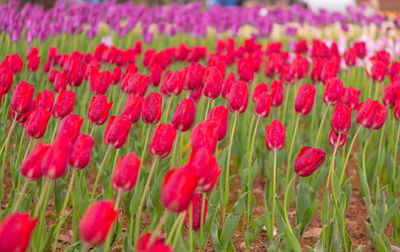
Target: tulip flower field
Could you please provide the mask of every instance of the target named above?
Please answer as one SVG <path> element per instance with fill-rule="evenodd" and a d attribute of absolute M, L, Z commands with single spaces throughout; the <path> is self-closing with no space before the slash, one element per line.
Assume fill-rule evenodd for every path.
<path fill-rule="evenodd" d="M 387 36 L 368 36 L 365 30 L 372 27 L 383 30 L 385 18 L 379 14 L 366 15 L 362 9 L 349 9 L 345 15 L 326 12 L 315 13 L 296 5 L 283 9 L 218 7 L 202 10 L 200 4 L 147 7 L 126 3 L 83 4 L 60 2 L 50 9 L 30 4 L 22 6 L 12 1 L 0 6 L 0 124 L 1 130 L 0 167 L 0 251 L 135 251 L 139 252 L 210 251 L 398 251 L 400 242 L 400 176 L 398 148 L 400 135 L 400 35 L 397 28 L 387 29 Z M 243 35 L 240 30 L 247 25 L 258 34 Z M 323 36 L 337 28 L 340 35 L 328 39 Z M 278 22 L 283 28 L 279 39 L 274 38 Z"/>

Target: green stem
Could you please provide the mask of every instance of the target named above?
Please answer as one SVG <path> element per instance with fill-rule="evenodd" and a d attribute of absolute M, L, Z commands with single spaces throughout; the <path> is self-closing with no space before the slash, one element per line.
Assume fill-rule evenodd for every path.
<path fill-rule="evenodd" d="M 185 218 L 181 218 L 179 221 L 175 234 L 175 236 L 172 244 L 172 248 L 175 249 L 177 244 L 178 238 L 181 234 L 181 232 L 180 232 L 184 219 Z"/>
<path fill-rule="evenodd" d="M 290 94 L 290 90 L 288 87 L 287 92 L 287 93 L 285 97 L 284 98 L 284 104 L 282 114 L 282 124 L 285 124 L 286 114 L 288 103 L 289 98 Z"/>
<path fill-rule="evenodd" d="M 329 105 L 327 104 L 326 103 L 326 107 L 322 118 L 321 121 L 317 134 L 316 139 L 314 145 L 314 147 L 318 147 L 320 135 L 322 131 L 323 125 L 327 115 L 329 109 Z"/>
<path fill-rule="evenodd" d="M 295 141 L 297 133 L 299 123 L 300 119 L 300 114 L 297 114 L 297 117 L 294 130 L 293 133 L 291 144 L 289 150 L 287 162 L 286 180 L 286 185 L 288 185 L 289 179 L 291 172 L 291 159 L 293 151 Z"/>
<path fill-rule="evenodd" d="M 343 182 L 344 177 L 347 164 L 349 160 L 353 146 L 358 135 L 361 129 L 361 126 L 359 126 L 351 142 L 349 149 L 348 149 L 346 157 L 344 163 L 341 173 L 339 184 L 341 185 Z"/>
<path fill-rule="evenodd" d="M 293 176 L 286 188 L 285 193 L 284 204 L 284 208 L 283 208 L 285 220 L 290 231 L 292 231 L 290 222 L 289 221 L 287 212 L 288 208 L 288 198 L 289 190 L 296 177 L 297 176 Z"/>
<path fill-rule="evenodd" d="M 141 169 L 142 166 L 144 166 L 144 158 L 147 148 L 148 141 L 151 129 L 151 124 L 148 124 L 148 126 L 145 140 L 144 145 L 141 156 L 141 162 L 140 164 L 138 173 L 137 178 L 138 182 L 140 181 Z M 134 192 L 135 191 L 136 194 L 137 187 L 135 187 Z M 142 135 L 143 137 L 143 132 Z"/>
<path fill-rule="evenodd" d="M 393 166 L 392 174 L 393 184 L 393 192 L 396 192 L 396 174 L 397 158 L 397 154 L 399 141 L 400 135 L 400 124 L 399 124 L 397 132 L 396 140 L 394 149 Z"/>
<path fill-rule="evenodd" d="M 189 228 L 188 233 L 189 231 L 189 251 L 192 252 L 193 250 L 193 204 L 190 204 L 189 209 Z"/>
<path fill-rule="evenodd" d="M 366 164 L 365 160 L 366 150 L 370 140 L 372 131 L 370 130 L 369 134 L 368 135 L 367 139 L 363 148 L 362 157 L 362 167 L 365 178 L 367 178 L 366 169 Z"/>
<path fill-rule="evenodd" d="M 211 102 L 211 99 L 206 99 L 208 100 L 207 105 L 205 112 L 205 115 L 204 120 L 206 120 L 208 116 L 208 113 Z"/>
<path fill-rule="evenodd" d="M 168 232 L 168 237 L 166 243 L 167 244 L 171 244 L 172 238 L 174 237 L 175 231 L 180 221 L 180 219 L 184 217 L 185 216 L 185 212 L 181 212 L 183 213 L 179 214 L 177 218 L 176 218 L 174 223 L 169 233 Z"/>
<path fill-rule="evenodd" d="M 276 175 L 277 151 L 274 151 L 274 165 L 273 172 L 272 191 L 272 210 L 271 217 L 269 234 L 270 242 L 272 242 L 273 238 L 273 234 L 275 215 L 275 207 L 276 201 L 275 197 L 276 193 Z"/>
<path fill-rule="evenodd" d="M 6 138 L 3 145 L 2 146 L 0 150 L 0 156 L 3 152 L 3 151 L 7 149 L 8 147 L 10 137 L 16 126 L 17 121 L 14 118 L 12 122 Z M 16 116 L 15 117 L 16 119 Z"/>
<path fill-rule="evenodd" d="M 337 214 L 339 214 L 339 210 L 337 200 L 335 195 L 334 182 L 334 173 L 335 159 L 339 144 L 341 136 L 341 132 L 340 134 L 339 132 L 337 141 L 335 145 L 329 170 L 327 183 L 326 186 L 326 190 L 329 190 L 329 184 L 331 184 L 331 186 L 332 196 L 335 208 Z"/>
<path fill-rule="evenodd" d="M 89 202 L 90 205 L 93 201 L 94 197 L 97 187 L 98 183 L 102 173 L 107 157 L 108 156 L 111 149 L 111 146 L 108 146 L 108 148 L 99 167 L 99 169 L 96 177 L 95 182 L 93 186 Z"/>
<path fill-rule="evenodd" d="M 22 188 L 20 192 L 17 200 L 13 208 L 12 212 L 16 212 L 18 210 L 19 206 L 22 201 L 23 197 L 25 194 L 25 192 L 29 183 L 29 181 L 30 180 L 26 179 Z"/>
<path fill-rule="evenodd" d="M 204 229 L 203 225 L 204 227 L 203 221 L 204 223 L 204 218 L 205 204 L 206 198 L 205 194 L 203 194 L 202 201 L 201 209 L 200 224 L 200 251 L 202 251 L 203 247 L 203 240 L 204 230 L 202 229 Z"/>
<path fill-rule="evenodd" d="M 36 208 L 34 214 L 34 218 L 36 218 L 38 217 L 40 212 L 41 206 L 44 202 L 43 202 L 48 188 L 50 184 L 50 180 L 46 178 L 45 177 L 45 182 L 43 187 L 42 188 L 38 201 L 36 205 Z"/>
<path fill-rule="evenodd" d="M 167 108 L 165 113 L 164 116 L 165 116 L 163 121 L 166 122 L 167 122 L 168 118 L 169 111 L 173 100 L 173 96 L 172 96 L 168 98 Z"/>
<path fill-rule="evenodd" d="M 94 132 L 95 132 L 96 124 L 93 124 L 90 132 L 90 136 L 93 136 Z"/>
<path fill-rule="evenodd" d="M 158 235 L 166 220 L 170 214 L 171 213 L 167 210 L 166 209 L 158 224 L 152 233 L 149 240 L 148 244 L 151 245 L 154 241 L 155 239 Z"/>
<path fill-rule="evenodd" d="M 51 143 L 52 143 L 54 139 L 58 128 L 60 123 L 60 121 L 61 120 L 55 119 L 57 120 L 56 123 L 56 124 L 53 131 L 51 139 Z"/>
<path fill-rule="evenodd" d="M 178 129 L 176 136 L 174 144 L 173 149 L 171 160 L 171 167 L 175 167 L 175 159 L 177 147 L 179 139 L 180 133 L 180 132 Z"/>

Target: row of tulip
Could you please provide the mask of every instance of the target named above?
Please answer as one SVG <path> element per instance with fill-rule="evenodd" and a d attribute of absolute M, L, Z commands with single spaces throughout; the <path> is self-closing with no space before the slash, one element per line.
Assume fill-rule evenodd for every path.
<path fill-rule="evenodd" d="M 76 43 L 30 48 L 26 53 L 23 40 L 9 47 L 0 65 L 1 117 L 4 143 L 0 150 L 2 161 L 0 176 L 7 186 L 0 191 L 3 207 L 0 228 L 0 251 L 25 251 L 29 245 L 35 251 L 67 249 L 60 236 L 63 226 L 73 234 L 68 249 L 85 251 L 100 246 L 104 250 L 116 249 L 143 251 L 192 251 L 206 247 L 211 236 L 214 251 L 232 251 L 236 245 L 232 239 L 236 229 L 245 228 L 244 240 L 248 251 L 265 226 L 271 250 L 301 250 L 300 239 L 318 209 L 317 191 L 322 191 L 321 225 L 322 231 L 314 250 L 352 251 L 352 241 L 347 229 L 345 215 L 351 196 L 352 179 L 345 170 L 357 164 L 351 154 L 358 154 L 358 172 L 361 182 L 360 188 L 371 219 L 363 222 L 376 250 L 390 250 L 392 243 L 399 242 L 398 175 L 396 161 L 400 130 L 395 133 L 396 121 L 400 119 L 399 73 L 400 65 L 386 50 L 376 51 L 372 57 L 366 57 L 366 44 L 357 40 L 341 55 L 335 42 L 330 45 L 318 40 L 297 42 L 292 53 L 284 50 L 281 42 L 269 42 L 265 47 L 252 38 L 239 43 L 233 38 L 218 40 L 213 51 L 211 45 L 206 46 L 189 38 L 188 43 L 156 50 L 152 44 L 142 44 L 139 40 L 126 49 L 100 44 L 89 50 L 75 48 Z M 253 191 L 255 179 L 264 181 L 263 213 L 255 213 L 256 198 Z M 390 240 L 384 231 L 390 220 L 395 227 Z M 295 200 L 295 219 L 288 214 Z M 354 147 L 358 139 L 362 144 L 362 152 Z M 366 61 L 364 69 L 357 66 L 356 61 Z M 348 133 L 353 139 L 346 145 Z M 353 118 L 358 126 L 351 129 Z M 231 195 L 237 188 L 240 195 Z M 242 185 L 233 183 L 237 177 Z"/>

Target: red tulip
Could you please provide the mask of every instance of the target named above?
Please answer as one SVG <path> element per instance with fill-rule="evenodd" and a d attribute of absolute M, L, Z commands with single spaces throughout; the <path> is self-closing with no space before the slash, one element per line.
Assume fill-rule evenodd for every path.
<path fill-rule="evenodd" d="M 163 70 L 159 64 L 153 64 L 150 69 L 150 83 L 154 86 L 156 87 L 160 84 L 162 76 Z"/>
<path fill-rule="evenodd" d="M 156 252 L 154 251 L 161 252 L 173 252 L 173 249 L 169 247 L 169 246 L 165 244 L 165 239 L 163 238 L 158 238 L 158 237 L 154 240 L 152 244 L 148 244 L 150 240 L 151 236 L 151 233 L 147 233 L 143 235 L 142 235 L 137 242 L 136 248 L 136 252 Z"/>
<path fill-rule="evenodd" d="M 144 100 L 143 103 L 142 116 L 142 120 L 147 124 L 154 124 L 158 123 L 161 117 L 162 102 L 162 98 L 160 94 L 154 92 L 150 92 Z"/>
<path fill-rule="evenodd" d="M 272 101 L 271 97 L 266 93 L 265 94 L 261 96 L 256 100 L 255 105 L 254 112 L 257 117 L 261 117 L 265 118 L 269 115 Z"/>
<path fill-rule="evenodd" d="M 58 129 L 57 136 L 65 136 L 70 138 L 72 144 L 76 140 L 80 133 L 80 130 L 84 119 L 82 118 L 77 114 L 69 114 L 62 120 L 60 125 Z"/>
<path fill-rule="evenodd" d="M 156 128 L 153 135 L 152 139 L 150 141 L 149 148 L 150 152 L 153 156 L 157 156 L 161 158 L 164 158 L 169 155 L 169 154 L 171 150 L 175 139 L 176 133 L 176 131 L 173 124 L 171 123 L 160 123 Z"/>
<path fill-rule="evenodd" d="M 37 108 L 41 108 L 45 109 L 49 112 L 51 112 L 53 107 L 54 101 L 54 94 L 51 90 L 47 89 L 44 89 L 44 90 L 38 93 L 36 97 Z"/>
<path fill-rule="evenodd" d="M 282 81 L 278 80 L 275 80 L 271 82 L 270 87 L 269 94 L 272 100 L 272 106 L 277 107 L 278 107 L 282 104 L 284 97 L 284 87 Z"/>
<path fill-rule="evenodd" d="M 352 47 L 348 50 L 344 52 L 343 57 L 343 58 L 345 62 L 348 67 L 353 66 L 356 64 L 356 57 L 357 59 L 356 49 Z"/>
<path fill-rule="evenodd" d="M 221 93 L 224 98 L 227 99 L 228 95 L 233 84 L 236 80 L 235 74 L 234 72 L 230 72 L 227 76 L 223 85 L 222 92 L 223 93 Z"/>
<path fill-rule="evenodd" d="M 10 68 L 6 67 L 2 67 L 1 69 L 0 67 L 0 87 L 2 87 L 4 91 L 4 93 L 8 93 L 12 85 L 13 81 L 13 72 Z"/>
<path fill-rule="evenodd" d="M 295 98 L 295 111 L 299 114 L 306 115 L 310 112 L 312 108 L 314 103 L 316 90 L 315 87 L 307 83 L 300 87 L 297 94 Z"/>
<path fill-rule="evenodd" d="M 21 114 L 15 113 L 10 107 L 9 112 L 9 114 L 12 119 L 22 124 L 26 122 L 32 110 L 35 109 L 36 106 L 34 101 L 33 101 L 29 109 L 30 110 L 26 112 Z"/>
<path fill-rule="evenodd" d="M 58 96 L 52 111 L 54 117 L 57 118 L 61 119 L 72 112 L 74 108 L 75 96 L 75 92 L 71 90 L 61 90 Z"/>
<path fill-rule="evenodd" d="M 126 115 L 122 114 L 121 114 L 117 116 L 111 115 L 105 130 L 104 136 L 104 140 L 107 145 L 110 145 L 117 149 L 121 147 L 125 142 L 128 136 L 131 127 L 131 123 L 129 119 Z"/>
<path fill-rule="evenodd" d="M 90 84 L 93 92 L 97 95 L 98 94 L 105 94 L 108 89 L 110 85 L 113 80 L 113 77 L 111 72 L 107 70 L 97 73 L 92 73 L 90 80 Z"/>
<path fill-rule="evenodd" d="M 353 45 L 355 49 L 357 57 L 361 58 L 362 60 L 366 55 L 366 43 L 363 41 L 356 41 Z"/>
<path fill-rule="evenodd" d="M 239 75 L 241 81 L 250 82 L 254 79 L 254 71 L 253 66 L 247 58 L 243 57 L 237 61 L 237 71 Z"/>
<path fill-rule="evenodd" d="M 20 55 L 16 53 L 14 54 L 6 55 L 0 66 L 1 67 L 9 67 L 13 72 L 15 74 L 20 72 L 23 66 L 23 61 Z"/>
<path fill-rule="evenodd" d="M 329 143 L 331 147 L 335 147 L 337 143 L 339 135 L 335 130 L 331 129 L 331 131 L 329 137 Z M 342 147 L 346 143 L 347 137 L 347 133 L 343 133 L 340 135 L 340 139 L 338 144 L 338 148 Z"/>
<path fill-rule="evenodd" d="M 217 141 L 218 133 L 219 128 L 217 123 L 213 121 L 207 120 L 208 121 L 203 121 L 197 124 L 192 130 L 190 134 L 191 138 L 191 144 L 192 150 L 197 150 L 204 147 L 213 152 L 215 151 Z"/>
<path fill-rule="evenodd" d="M 308 73 L 309 66 L 309 62 L 307 58 L 303 56 L 299 55 L 294 59 L 294 60 L 291 65 L 291 70 L 290 70 L 293 74 L 294 79 L 299 80 L 305 77 Z"/>
<path fill-rule="evenodd" d="M 63 176 L 67 168 L 69 155 L 71 147 L 71 141 L 69 137 L 65 136 L 57 136 L 57 137 L 50 146 L 48 150 L 43 158 L 41 165 L 43 174 L 47 177 L 54 180 Z"/>
<path fill-rule="evenodd" d="M 28 58 L 28 62 L 27 66 L 28 70 L 33 71 L 31 72 L 35 72 L 38 69 L 40 62 L 41 57 L 37 55 L 33 55 L 29 57 Z"/>
<path fill-rule="evenodd" d="M 244 113 L 247 107 L 249 92 L 247 83 L 243 81 L 236 81 L 232 86 L 230 91 L 228 95 L 228 102 L 230 111 L 235 112 Z"/>
<path fill-rule="evenodd" d="M 37 223 L 37 218 L 31 219 L 29 213 L 21 212 L 16 212 L 9 215 L 4 218 L 0 225 L 0 251 L 17 252 L 22 252 L 26 250 L 30 242 L 31 237 Z"/>
<path fill-rule="evenodd" d="M 197 62 L 194 62 L 189 65 L 188 70 L 188 71 L 184 80 L 183 87 L 183 89 L 193 91 L 197 90 L 202 84 L 202 81 L 204 72 L 204 68 L 201 64 Z"/>
<path fill-rule="evenodd" d="M 282 149 L 284 145 L 286 134 L 285 135 L 286 128 L 281 123 L 278 119 L 274 119 L 271 123 L 269 127 L 268 125 L 265 126 L 266 130 L 266 136 L 265 140 L 267 148 L 271 151 L 277 151 L 282 150 Z"/>
<path fill-rule="evenodd" d="M 121 190 L 127 191 L 131 190 L 135 186 L 140 165 L 141 161 L 134 152 L 130 153 L 120 157 L 117 164 L 114 169 L 112 176 L 112 186 L 114 190 L 123 189 Z"/>
<path fill-rule="evenodd" d="M 255 102 L 257 101 L 259 97 L 264 96 L 266 94 L 268 94 L 268 85 L 264 82 L 259 82 L 254 88 L 253 96 L 252 97 L 252 101 Z"/>
<path fill-rule="evenodd" d="M 335 78 L 336 78 L 340 69 L 340 58 L 338 57 L 332 57 L 332 58 L 326 61 L 325 62 L 322 67 L 322 69 L 320 73 L 320 78 L 324 83 L 330 79 Z"/>
<path fill-rule="evenodd" d="M 342 97 L 342 102 L 344 103 L 353 110 L 356 109 L 359 103 L 360 93 L 361 90 L 359 89 L 355 89 L 354 87 L 350 86 L 344 88 L 344 94 Z"/>
<path fill-rule="evenodd" d="M 127 99 L 124 107 L 121 114 L 126 114 L 131 122 L 131 123 L 135 123 L 139 120 L 142 113 L 143 97 L 139 96 L 135 96 L 134 94 L 130 94 Z"/>
<path fill-rule="evenodd" d="M 386 107 L 390 108 L 394 107 L 396 99 L 396 89 L 394 85 L 395 84 L 390 83 L 385 87 L 385 91 L 383 97 L 383 103 Z"/>
<path fill-rule="evenodd" d="M 291 65 L 289 64 L 283 64 L 280 69 L 280 77 L 279 77 L 281 81 L 282 81 L 286 84 L 294 84 L 294 80 L 295 81 L 293 73 L 291 69 Z"/>
<path fill-rule="evenodd" d="M 303 147 L 300 151 L 296 160 L 294 164 L 294 170 L 296 174 L 302 177 L 306 177 L 312 174 L 317 168 L 323 164 L 325 160 L 326 154 L 322 149 L 309 147 Z"/>
<path fill-rule="evenodd" d="M 314 58 L 313 61 L 310 77 L 313 83 L 317 82 L 318 81 L 322 81 L 322 71 L 326 61 L 326 58 Z"/>
<path fill-rule="evenodd" d="M 71 148 L 71 151 L 69 157 L 69 165 L 77 169 L 82 169 L 88 165 L 91 157 L 92 150 L 94 146 L 95 142 L 93 137 L 89 135 L 81 133 L 78 137 L 73 144 Z"/>
<path fill-rule="evenodd" d="M 192 98 L 197 102 L 200 98 L 202 94 L 203 89 L 202 88 L 201 86 L 200 88 L 195 91 L 191 91 L 190 93 L 190 97 Z"/>
<path fill-rule="evenodd" d="M 308 49 L 307 41 L 305 40 L 299 40 L 296 44 L 295 49 L 296 50 L 294 50 L 296 54 L 298 54 L 307 53 Z"/>
<path fill-rule="evenodd" d="M 384 124 L 386 120 L 388 112 L 388 110 L 383 104 L 379 103 L 378 104 L 378 108 L 372 128 L 376 130 L 380 129 Z"/>
<path fill-rule="evenodd" d="M 128 91 L 129 93 L 133 93 L 138 96 L 144 96 L 148 88 L 148 83 L 149 85 L 150 80 L 149 76 L 137 73 L 136 72 L 133 76 L 132 80 L 129 82 Z"/>
<path fill-rule="evenodd" d="M 54 90 L 57 94 L 58 93 L 61 91 L 66 89 L 67 85 L 67 74 L 64 72 L 60 72 L 56 74 L 54 81 Z M 50 80 L 50 76 L 49 74 L 49 78 Z"/>
<path fill-rule="evenodd" d="M 385 107 L 376 100 L 371 100 L 369 97 L 368 99 L 359 105 L 357 111 L 356 121 L 358 125 L 366 128 L 373 129 L 378 129 L 382 127 L 386 119 L 387 113 L 387 108 Z M 396 110 L 396 105 L 395 107 L 395 112 Z"/>
<path fill-rule="evenodd" d="M 395 102 L 394 111 L 394 116 L 396 120 L 400 121 L 400 100 L 398 97 Z"/>
<path fill-rule="evenodd" d="M 386 73 L 386 67 L 387 65 L 383 62 L 379 60 L 374 60 L 372 63 L 371 72 L 371 76 L 374 82 L 381 82 L 384 80 Z"/>
<path fill-rule="evenodd" d="M 331 78 L 325 82 L 325 89 L 323 95 L 323 101 L 327 104 L 332 106 L 337 104 L 341 100 L 344 93 L 344 89 L 342 81 L 338 78 Z"/>
<path fill-rule="evenodd" d="M 43 175 L 41 164 L 44 157 L 50 146 L 50 145 L 43 144 L 40 140 L 37 143 L 26 158 L 22 163 L 20 168 L 21 170 L 22 175 L 26 178 L 32 180 L 36 180 L 42 177 Z"/>
<path fill-rule="evenodd" d="M 346 132 L 350 129 L 351 123 L 351 113 L 352 111 L 350 107 L 349 107 L 345 104 L 341 102 L 340 101 L 335 107 L 333 111 L 331 123 L 331 127 L 338 133 L 343 133 L 341 134 L 348 133 Z"/>
<path fill-rule="evenodd" d="M 219 69 L 215 67 L 212 67 L 205 71 L 208 71 L 207 75 L 205 72 L 203 79 L 206 77 L 204 84 L 203 91 L 204 94 L 207 98 L 212 99 L 216 99 L 220 94 L 222 90 L 223 76 Z"/>
<path fill-rule="evenodd" d="M 193 196 L 192 203 L 192 228 L 194 231 L 198 231 L 200 229 L 201 219 L 202 205 L 203 197 L 205 197 L 203 193 L 198 193 Z M 207 213 L 208 201 L 206 198 L 205 201 L 203 212 L 203 225 L 205 224 Z M 189 228 L 190 224 L 189 223 L 189 210 L 188 208 L 185 218 L 184 223 L 187 228 Z"/>
<path fill-rule="evenodd" d="M 120 82 L 121 78 L 121 73 L 122 71 L 120 66 L 115 66 L 112 71 L 113 81 L 112 79 L 112 84 L 118 84 Z"/>
<path fill-rule="evenodd" d="M 184 211 L 189 205 L 192 199 L 198 184 L 198 179 L 196 171 L 190 166 L 185 166 L 173 169 L 167 172 L 162 183 L 160 199 L 163 206 L 165 208 L 169 211 L 177 213 Z"/>
<path fill-rule="evenodd" d="M 167 94 L 169 95 L 167 96 L 174 95 L 179 95 L 181 92 L 183 88 L 183 84 L 184 80 L 185 77 L 183 72 L 179 70 L 175 70 L 177 71 L 172 72 L 163 84 Z"/>
<path fill-rule="evenodd" d="M 42 137 L 44 134 L 46 130 L 47 126 L 47 124 L 52 114 L 45 109 L 43 108 L 37 108 L 31 112 L 26 123 L 25 127 L 26 131 L 29 136 L 37 139 Z"/>
<path fill-rule="evenodd" d="M 184 132 L 190 129 L 195 119 L 196 113 L 196 104 L 194 99 L 190 97 L 188 98 L 183 98 L 179 103 L 172 116 L 171 120 L 176 130 L 178 130 L 182 132 Z"/>
<path fill-rule="evenodd" d="M 99 201 L 88 207 L 87 211 L 81 219 L 79 225 L 79 233 L 82 240 L 86 243 L 90 245 L 95 247 L 100 245 L 104 242 L 108 235 L 109 231 L 116 220 L 118 215 L 118 210 L 114 209 L 114 202 L 111 200 L 103 200 Z"/>
<path fill-rule="evenodd" d="M 88 113 L 88 118 L 90 122 L 97 125 L 101 125 L 104 124 L 108 117 L 113 101 L 110 101 L 110 103 L 107 102 L 107 96 L 105 95 L 99 94 L 94 97 L 92 97 L 89 108 Z"/>
<path fill-rule="evenodd" d="M 49 71 L 48 80 L 50 83 L 54 83 L 58 74 L 60 73 L 59 69 L 55 68 L 53 68 Z"/>
<path fill-rule="evenodd" d="M 218 105 L 210 110 L 210 112 L 207 118 L 207 120 L 212 121 L 217 124 L 217 137 L 218 141 L 220 141 L 224 139 L 226 135 L 227 131 L 228 119 L 229 112 L 228 108 L 223 105 Z"/>
<path fill-rule="evenodd" d="M 11 100 L 11 109 L 16 113 L 24 113 L 28 111 L 31 105 L 33 97 L 34 87 L 34 86 L 25 81 L 21 81 L 14 89 Z"/>

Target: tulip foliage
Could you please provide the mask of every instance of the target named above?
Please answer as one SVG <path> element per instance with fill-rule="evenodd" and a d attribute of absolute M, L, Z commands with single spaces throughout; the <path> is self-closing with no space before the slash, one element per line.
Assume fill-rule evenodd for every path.
<path fill-rule="evenodd" d="M 353 197 L 361 197 L 368 216 L 365 220 L 357 219 L 376 251 L 391 251 L 400 241 L 400 213 L 398 151 L 400 136 L 400 67 L 395 51 L 371 49 L 361 38 L 338 46 L 340 41 L 304 40 L 288 41 L 229 37 L 216 40 L 207 37 L 194 40 L 190 35 L 175 35 L 179 40 L 162 35 L 164 26 L 159 25 L 153 42 L 149 31 L 139 34 L 131 28 L 133 20 L 127 18 L 126 26 L 118 27 L 119 38 L 105 37 L 109 31 L 98 32 L 75 25 L 66 25 L 75 33 L 68 42 L 64 33 L 57 35 L 57 20 L 50 27 L 51 37 L 40 42 L 32 37 L 37 36 L 35 22 L 26 27 L 26 40 L 17 38 L 2 26 L 0 56 L 1 141 L 0 158 L 2 165 L 0 171 L 2 212 L 0 216 L 0 251 L 87 251 L 100 249 L 106 251 L 226 251 L 243 250 L 241 238 L 248 251 L 253 251 L 260 239 L 273 251 L 301 251 L 307 244 L 309 251 L 359 251 L 347 226 L 349 205 Z M 318 220 L 320 233 L 315 237 L 316 244 L 305 243 L 303 238 L 313 218 Z M 136 14 L 144 26 L 149 21 L 138 13 L 149 11 L 146 6 L 139 10 L 127 4 L 126 8 Z M 112 15 L 108 12 L 107 21 L 113 26 Z M 351 195 L 355 187 L 360 195 Z M 183 22 L 176 19 L 176 29 Z M 99 13 L 106 12 L 102 4 Z"/>

